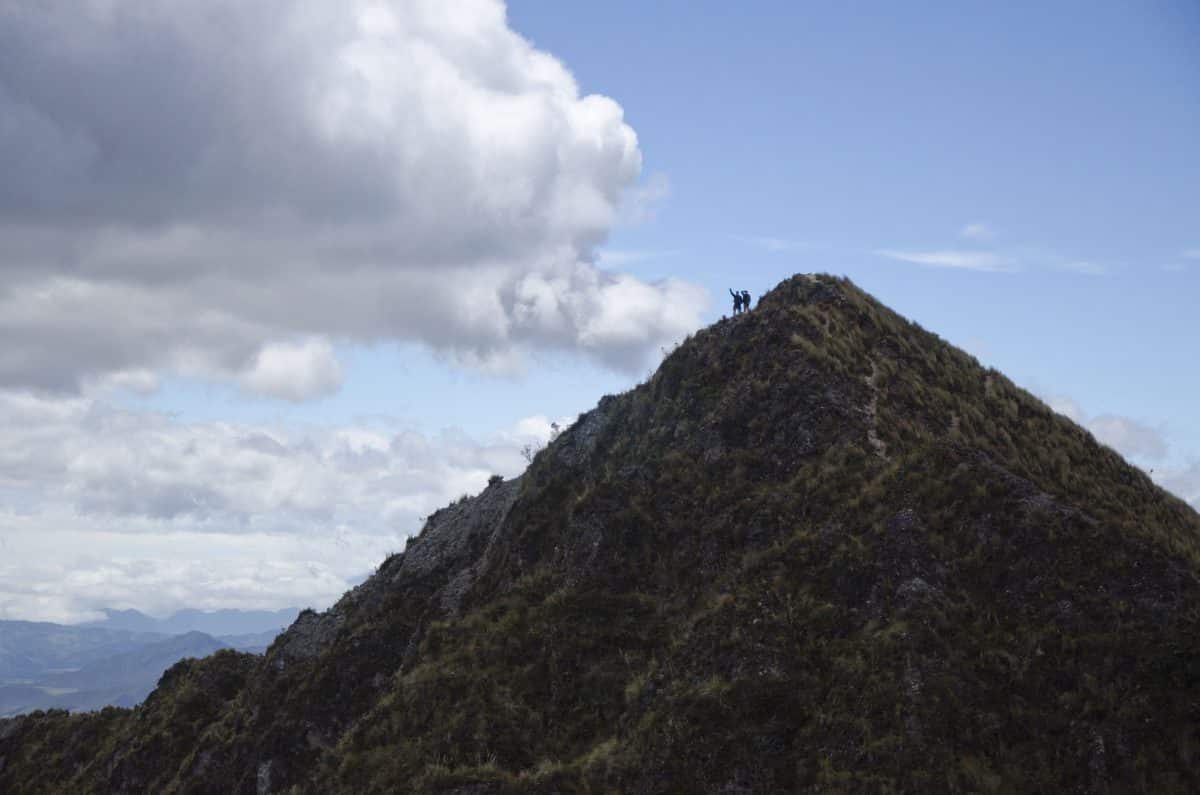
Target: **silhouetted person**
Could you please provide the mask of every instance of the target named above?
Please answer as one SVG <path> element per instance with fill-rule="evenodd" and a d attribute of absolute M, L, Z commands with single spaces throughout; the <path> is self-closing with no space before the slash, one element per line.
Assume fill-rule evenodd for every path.
<path fill-rule="evenodd" d="M 742 311 L 743 307 L 743 295 L 730 289 L 729 291 L 733 299 L 733 314 L 736 315 Z"/>
<path fill-rule="evenodd" d="M 743 290 L 741 293 L 743 311 L 748 311 L 751 306 L 751 294 L 747 291 Z"/>

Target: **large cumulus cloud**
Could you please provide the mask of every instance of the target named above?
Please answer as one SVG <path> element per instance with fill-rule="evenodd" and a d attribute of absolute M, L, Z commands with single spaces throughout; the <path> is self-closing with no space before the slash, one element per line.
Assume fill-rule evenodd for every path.
<path fill-rule="evenodd" d="M 703 292 L 679 280 L 651 284 L 596 268 L 594 253 L 621 213 L 621 197 L 635 191 L 642 164 L 636 136 L 613 99 L 581 94 L 565 66 L 509 29 L 499 0 L 309 0 L 11 0 L 0 6 L 0 313 L 0 385 L 66 391 L 119 374 L 168 370 L 208 378 L 224 378 L 293 400 L 337 388 L 337 364 L 320 355 L 332 341 L 420 340 L 451 357 L 483 367 L 512 368 L 529 349 L 578 351 L 615 367 L 638 368 L 645 353 L 695 327 Z M 284 351 L 313 364 L 296 383 L 283 383 L 270 365 Z"/>

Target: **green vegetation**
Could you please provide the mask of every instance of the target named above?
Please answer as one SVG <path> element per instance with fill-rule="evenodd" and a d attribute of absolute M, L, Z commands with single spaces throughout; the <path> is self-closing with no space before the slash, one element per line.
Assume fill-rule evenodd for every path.
<path fill-rule="evenodd" d="M 0 727 L 0 788 L 7 792 L 355 792 L 501 793 L 1197 791 L 1200 787 L 1200 517 L 1076 426 L 965 354 L 886 309 L 846 281 L 823 276 L 788 279 L 745 315 L 717 323 L 673 350 L 653 378 L 626 395 L 608 398 L 534 457 L 527 473 L 435 514 L 420 538 L 326 616 L 306 615 L 262 660 L 224 653 L 171 670 L 146 705 L 82 716 L 42 714 Z"/>

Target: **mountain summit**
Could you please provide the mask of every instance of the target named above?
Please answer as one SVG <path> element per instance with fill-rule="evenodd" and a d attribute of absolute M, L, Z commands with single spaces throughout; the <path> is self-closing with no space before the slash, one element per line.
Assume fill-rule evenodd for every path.
<path fill-rule="evenodd" d="M 820 792 L 1195 792 L 1200 785 L 1200 516 L 1078 427 L 976 360 L 895 314 L 842 278 L 798 275 L 777 286 L 750 312 L 714 323 L 670 352 L 653 378 L 624 395 L 606 397 L 538 455 L 524 475 L 438 511 L 407 547 L 325 613 L 304 612 L 262 657 L 228 651 L 173 666 L 141 707 L 79 715 L 40 713 L 0 723 L 0 790 L 7 792 L 353 793 Z"/>

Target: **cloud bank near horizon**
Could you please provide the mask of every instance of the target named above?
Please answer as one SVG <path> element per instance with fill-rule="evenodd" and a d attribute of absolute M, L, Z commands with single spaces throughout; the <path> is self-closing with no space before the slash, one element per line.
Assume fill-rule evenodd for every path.
<path fill-rule="evenodd" d="M 0 392 L 0 618 L 70 621 L 94 617 L 100 607 L 132 607 L 163 615 L 180 608 L 326 606 L 348 589 L 349 579 L 372 570 L 389 552 L 399 552 L 427 515 L 466 493 L 479 493 L 491 475 L 516 476 L 526 467 L 521 448 L 542 446 L 553 432 L 549 418 L 529 417 L 483 440 L 452 429 L 431 435 L 398 425 L 368 424 L 306 428 L 222 422 L 186 422 L 165 413 L 125 411 L 90 397 L 41 397 Z"/>
<path fill-rule="evenodd" d="M 564 65 L 511 30 L 500 0 L 298 2 L 20 1 L 0 7 L 0 273 L 0 387 L 74 394 L 99 381 L 148 377 L 165 372 L 236 383 L 245 389 L 294 401 L 328 393 L 341 383 L 331 342 L 420 341 L 459 364 L 511 371 L 532 351 L 567 351 L 628 372 L 642 368 L 646 355 L 697 327 L 706 292 L 680 279 L 652 283 L 597 267 L 597 248 L 632 205 L 656 192 L 638 184 L 643 162 L 636 135 L 615 100 L 582 93 Z"/>

